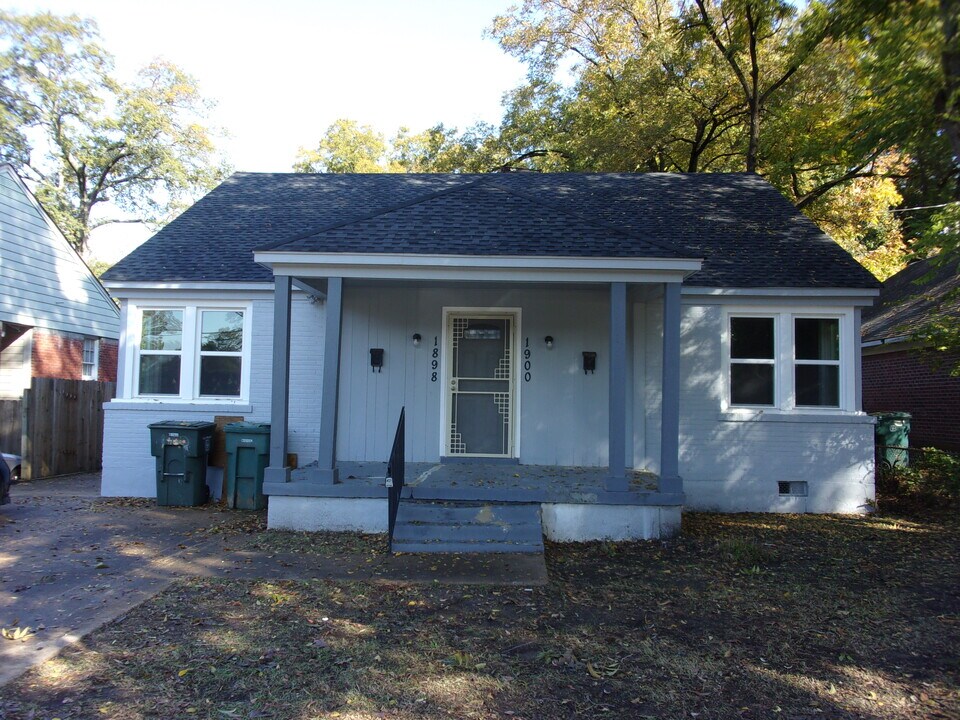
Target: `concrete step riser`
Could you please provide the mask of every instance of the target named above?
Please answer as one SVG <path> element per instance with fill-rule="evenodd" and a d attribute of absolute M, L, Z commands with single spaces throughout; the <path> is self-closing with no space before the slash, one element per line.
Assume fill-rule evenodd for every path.
<path fill-rule="evenodd" d="M 406 500 L 401 502 L 398 512 L 393 544 L 394 552 L 526 553 L 543 551 L 542 530 L 539 505 L 533 504 L 501 505 L 491 504 L 460 506 L 450 503 L 426 503 Z"/>

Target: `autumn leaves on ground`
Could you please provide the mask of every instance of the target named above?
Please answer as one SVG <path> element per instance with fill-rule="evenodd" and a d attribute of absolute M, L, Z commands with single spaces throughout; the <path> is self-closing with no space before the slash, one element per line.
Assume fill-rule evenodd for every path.
<path fill-rule="evenodd" d="M 548 546 L 549 583 L 541 588 L 334 582 L 191 581 L 181 583 L 2 690 L 0 718 L 493 718 L 960 718 L 960 523 L 955 513 L 922 520 L 886 515 L 871 517 L 686 515 L 682 536 L 669 542 Z M 379 546 L 353 541 L 357 553 L 380 552 Z"/>

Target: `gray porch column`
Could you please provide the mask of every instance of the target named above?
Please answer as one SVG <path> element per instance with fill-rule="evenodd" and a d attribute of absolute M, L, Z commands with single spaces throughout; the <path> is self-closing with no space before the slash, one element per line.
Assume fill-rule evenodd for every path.
<path fill-rule="evenodd" d="M 662 397 L 661 410 L 661 454 L 659 488 L 660 492 L 682 492 L 682 480 L 679 474 L 679 412 L 680 390 L 680 362 L 681 286 L 679 282 L 664 283 L 663 321 Z"/>
<path fill-rule="evenodd" d="M 622 282 L 615 282 L 610 284 L 610 337 L 609 407 L 609 445 L 608 474 L 605 485 L 607 491 L 624 491 L 628 490 L 627 468 L 632 466 L 632 462 L 628 462 L 626 436 L 626 398 L 628 394 L 626 386 L 627 349 L 626 340 L 627 331 L 626 292 L 626 284 Z"/>
<path fill-rule="evenodd" d="M 308 477 L 310 481 L 329 484 L 337 481 L 336 456 L 336 437 L 341 335 L 343 282 L 342 278 L 330 277 L 327 282 L 327 292 L 325 310 L 325 325 L 320 430 L 319 456 L 317 467 L 310 470 Z"/>
<path fill-rule="evenodd" d="M 275 276 L 273 347 L 270 450 L 269 466 L 265 469 L 264 478 L 265 482 L 290 482 L 290 469 L 287 465 L 288 433 L 289 377 L 291 296 L 291 276 Z"/>

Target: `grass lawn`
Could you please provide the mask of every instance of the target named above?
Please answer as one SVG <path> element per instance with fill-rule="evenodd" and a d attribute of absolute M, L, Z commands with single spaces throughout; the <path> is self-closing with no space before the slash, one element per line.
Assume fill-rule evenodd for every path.
<path fill-rule="evenodd" d="M 335 582 L 193 581 L 180 583 L 1 691 L 0 718 L 389 718 L 960 718 L 960 521 L 955 513 L 924 521 L 889 515 L 870 517 L 729 515 L 685 514 L 682 536 L 667 542 L 548 546 L 549 585 L 531 588 Z M 353 541 L 357 552 L 369 552 L 369 543 Z M 304 553 L 311 547 L 296 535 Z"/>

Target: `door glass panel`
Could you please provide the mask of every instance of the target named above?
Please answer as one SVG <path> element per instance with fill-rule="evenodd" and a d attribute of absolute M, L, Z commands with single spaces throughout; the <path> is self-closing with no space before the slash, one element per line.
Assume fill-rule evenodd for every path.
<path fill-rule="evenodd" d="M 451 389 L 451 422 L 449 442 L 450 455 L 480 455 L 509 456 L 511 452 L 511 422 L 513 382 L 511 352 L 512 320 L 508 318 L 477 318 L 453 317 L 452 322 Z"/>

